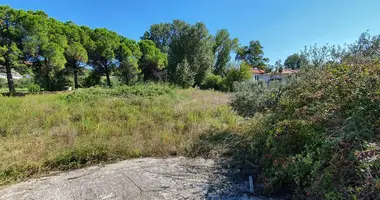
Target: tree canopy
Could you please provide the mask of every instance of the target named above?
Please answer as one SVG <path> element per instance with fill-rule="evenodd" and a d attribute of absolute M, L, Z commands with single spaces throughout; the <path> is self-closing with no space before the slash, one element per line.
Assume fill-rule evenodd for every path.
<path fill-rule="evenodd" d="M 213 52 L 215 56 L 214 66 L 213 67 L 214 73 L 221 76 L 225 76 L 226 74 L 226 67 L 229 62 L 230 62 L 231 58 L 230 53 L 231 55 L 231 51 L 236 50 L 238 47 L 238 39 L 236 38 L 231 39 L 228 30 L 224 29 L 220 30 L 218 30 L 214 39 L 215 41 L 213 48 Z"/>
<path fill-rule="evenodd" d="M 236 69 L 228 69 L 232 62 L 231 55 L 237 53 L 236 59 L 244 62 L 246 66 L 264 68 L 268 60 L 264 56 L 263 48 L 259 41 L 251 41 L 249 46 L 240 47 L 238 39 L 231 36 L 227 29 L 220 29 L 215 35 L 211 34 L 203 21 L 191 24 L 178 19 L 168 23 L 153 24 L 143 35 L 140 41 L 136 41 L 104 28 L 97 28 L 93 29 L 85 26 L 79 26 L 72 21 L 62 22 L 50 17 L 42 11 L 26 11 L 13 9 L 7 6 L 0 6 L 0 67 L 7 73 L 10 94 L 15 94 L 15 89 L 12 76 L 12 70 L 29 75 L 35 83 L 45 90 L 60 90 L 64 87 L 71 86 L 75 88 L 90 86 L 101 84 L 111 87 L 115 80 L 128 85 L 141 81 L 165 81 L 176 84 L 182 87 L 202 86 L 208 77 L 214 74 L 218 80 L 234 77 L 238 79 L 234 70 L 240 71 L 241 66 L 237 65 Z"/>
<path fill-rule="evenodd" d="M 250 65 L 256 68 L 265 69 L 266 67 L 266 63 L 269 62 L 269 59 L 264 57 L 264 54 L 263 47 L 260 42 L 261 41 L 255 40 L 257 41 L 251 41 L 249 45 L 250 46 L 247 46 L 239 47 L 237 51 L 236 59 L 244 61 Z"/>
<path fill-rule="evenodd" d="M 308 63 L 308 62 L 307 58 L 303 55 L 301 55 L 297 53 L 294 54 L 287 57 L 284 63 L 284 65 L 286 68 L 295 69 L 299 69 L 303 66 L 307 65 Z"/>

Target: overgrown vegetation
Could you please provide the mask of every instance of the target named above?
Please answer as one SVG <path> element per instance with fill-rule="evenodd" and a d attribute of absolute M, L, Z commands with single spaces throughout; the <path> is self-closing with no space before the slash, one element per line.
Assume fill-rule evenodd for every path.
<path fill-rule="evenodd" d="M 237 38 L 232 38 L 226 29 L 219 30 L 215 36 L 211 35 L 205 24 L 201 22 L 191 24 L 177 19 L 170 23 L 155 24 L 142 36 L 140 41 L 134 41 L 105 28 L 91 29 L 85 26 L 79 26 L 70 21 L 66 22 L 61 22 L 52 18 L 42 11 L 30 11 L 18 10 L 5 6 L 0 6 L 0 72 L 7 74 L 7 86 L 1 80 L 0 87 L 8 87 L 9 95 L 14 96 L 17 88 L 27 88 L 31 85 L 38 84 L 43 91 L 59 91 L 69 88 L 84 88 L 94 86 L 116 87 L 122 85 L 132 85 L 144 82 L 168 82 L 184 88 L 195 87 L 204 87 L 218 90 L 231 91 L 233 82 L 243 79 L 238 73 L 248 72 L 249 76 L 244 76 L 245 80 L 251 78 L 250 67 L 267 68 L 265 64 L 269 61 L 264 55 L 263 48 L 259 41 L 252 41 L 249 46 L 240 46 Z M 205 78 L 214 76 L 224 79 L 223 83 L 210 84 L 210 80 Z M 12 78 L 16 72 L 26 77 L 19 81 Z M 235 59 L 236 65 L 232 65 L 230 54 L 234 52 L 238 53 Z"/>
<path fill-rule="evenodd" d="M 222 130 L 235 126 L 240 119 L 228 106 L 229 95 L 212 91 L 188 90 L 178 90 L 168 85 L 155 85 L 151 84 L 111 89 L 94 88 L 82 89 L 68 93 L 44 95 L 29 95 L 23 98 L 0 97 L 0 113 L 1 111 L 0 130 L 0 185 L 16 181 L 53 170 L 64 170 L 77 168 L 101 162 L 108 162 L 143 156 L 164 156 L 186 155 L 192 143 L 199 139 L 199 135 L 211 129 Z"/>
<path fill-rule="evenodd" d="M 377 199 L 380 195 L 380 161 L 378 156 L 380 152 L 380 140 L 379 136 L 380 126 L 380 64 L 378 60 L 378 37 L 370 37 L 364 34 L 359 41 L 343 51 L 338 61 L 332 61 L 322 56 L 316 56 L 320 62 L 310 62 L 313 66 L 318 64 L 317 68 L 304 68 L 296 76 L 290 77 L 282 85 L 272 82 L 268 85 L 257 82 L 248 82 L 236 84 L 237 92 L 234 96 L 231 104 L 240 114 L 251 118 L 245 128 L 243 141 L 247 142 L 251 161 L 258 169 L 259 173 L 257 183 L 263 184 L 265 193 L 274 193 L 283 192 L 292 193 L 296 199 Z M 324 49 L 314 49 L 315 52 L 324 54 Z"/>
<path fill-rule="evenodd" d="M 344 46 L 310 46 L 298 53 L 289 56 L 282 65 L 281 59 L 275 63 L 276 72 L 281 73 L 285 68 L 300 70 L 278 81 L 261 82 L 252 80 L 252 68 L 259 68 L 267 73 L 272 70 L 259 41 L 251 41 L 248 46 L 240 46 L 238 39 L 231 37 L 226 29 L 219 30 L 213 37 L 203 22 L 191 24 L 178 20 L 168 23 L 155 24 L 142 36 L 140 41 L 135 41 L 103 28 L 92 29 L 69 22 L 64 23 L 51 18 L 41 11 L 30 11 L 16 10 L 6 6 L 0 6 L 0 71 L 7 74 L 7 81 L 0 79 L 0 89 L 8 88 L 8 96 L 16 96 L 16 90 L 31 93 L 24 98 L 0 97 L 0 185 L 57 169 L 64 170 L 77 168 L 96 163 L 113 161 L 140 156 L 205 155 L 217 150 L 234 162 L 227 164 L 256 169 L 258 173 L 256 185 L 263 185 L 263 191 L 268 194 L 287 192 L 297 199 L 378 199 L 380 195 L 380 61 L 380 35 L 372 36 L 367 32 L 362 34 L 356 43 Z M 182 90 L 190 87 L 235 92 L 228 107 L 229 94 L 191 89 Z M 45 95 L 32 95 L 48 91 L 59 91 L 72 86 L 76 91 Z M 25 75 L 22 79 L 12 80 L 13 71 Z M 235 64 L 231 61 L 231 53 L 236 53 Z M 242 124 L 241 117 L 248 119 Z M 237 116 L 231 107 L 241 116 Z"/>

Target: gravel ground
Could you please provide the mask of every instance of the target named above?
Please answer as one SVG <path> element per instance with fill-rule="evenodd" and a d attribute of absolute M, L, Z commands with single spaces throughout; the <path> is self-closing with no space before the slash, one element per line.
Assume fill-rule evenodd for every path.
<path fill-rule="evenodd" d="M 193 159 L 181 157 L 164 159 L 146 158 L 128 160 L 113 164 L 91 167 L 68 172 L 64 172 L 56 175 L 28 181 L 9 186 L 0 190 L 0 200 L 78 200 L 86 199 L 90 200 L 99 199 L 105 200 L 116 199 L 227 199 L 264 199 L 250 195 L 248 188 L 248 179 L 240 183 L 230 183 L 227 173 L 217 166 L 213 160 L 201 159 L 202 158 Z"/>

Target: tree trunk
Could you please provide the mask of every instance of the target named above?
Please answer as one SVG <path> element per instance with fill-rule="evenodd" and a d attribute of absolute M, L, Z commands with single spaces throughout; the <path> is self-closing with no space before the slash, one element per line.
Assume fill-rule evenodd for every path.
<path fill-rule="evenodd" d="M 46 78 L 46 87 L 48 91 L 52 91 L 51 86 L 51 80 L 49 75 L 47 75 Z"/>
<path fill-rule="evenodd" d="M 15 87 L 13 77 L 11 72 L 11 68 L 8 64 L 8 62 L 5 67 L 6 67 L 7 78 L 9 91 L 10 95 L 10 96 L 14 96 L 16 92 L 15 89 Z"/>
<path fill-rule="evenodd" d="M 109 71 L 107 68 L 105 71 L 106 74 L 107 84 L 108 87 L 111 87 L 111 84 Z"/>
<path fill-rule="evenodd" d="M 79 88 L 78 79 L 78 70 L 74 70 L 74 87 L 75 89 Z"/>
<path fill-rule="evenodd" d="M 9 92 L 10 96 L 14 96 L 16 92 L 15 89 L 14 81 L 13 78 L 10 64 L 10 60 L 9 60 L 8 56 L 6 56 L 6 60 L 5 65 L 7 77 Z"/>

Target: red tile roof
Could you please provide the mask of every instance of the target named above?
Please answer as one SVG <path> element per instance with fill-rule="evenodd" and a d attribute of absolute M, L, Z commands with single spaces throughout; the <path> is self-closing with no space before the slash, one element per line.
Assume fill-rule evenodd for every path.
<path fill-rule="evenodd" d="M 282 74 L 291 74 L 298 73 L 298 71 L 297 70 L 287 69 L 283 69 Z"/>
<path fill-rule="evenodd" d="M 277 75 L 288 75 L 298 73 L 298 70 L 286 69 L 282 69 L 284 70 L 280 73 L 281 72 L 275 72 L 272 74 Z M 268 74 L 264 72 L 266 71 L 264 70 L 263 70 L 256 68 L 252 68 L 251 70 L 253 74 L 261 75 L 266 74 Z M 271 73 L 267 73 L 269 74 L 271 74 Z"/>
<path fill-rule="evenodd" d="M 24 61 L 24 64 L 27 65 L 33 65 L 33 63 L 29 61 Z"/>
<path fill-rule="evenodd" d="M 257 68 L 253 68 L 251 69 L 253 74 L 264 74 L 265 72 L 265 70 L 262 70 Z"/>

